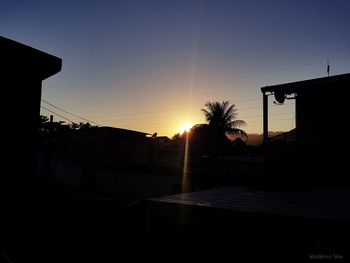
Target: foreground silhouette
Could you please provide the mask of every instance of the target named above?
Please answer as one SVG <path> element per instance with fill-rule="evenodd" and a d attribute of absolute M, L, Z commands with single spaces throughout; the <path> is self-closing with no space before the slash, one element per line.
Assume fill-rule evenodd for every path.
<path fill-rule="evenodd" d="M 38 146 L 38 138 L 37 133 L 38 129 L 42 81 L 60 71 L 62 63 L 61 59 L 38 50 L 6 38 L 0 37 L 0 61 L 1 81 L 4 93 L 1 105 L 3 127 L 2 132 L 3 139 L 1 161 L 3 171 L 0 177 L 0 204 L 1 208 L 0 231 L 0 253 L 2 257 L 6 256 L 14 262 L 24 262 L 35 261 L 35 248 L 43 243 L 39 238 L 35 240 L 34 236 L 40 237 L 44 230 L 45 207 L 47 207 L 46 189 L 37 173 L 36 166 L 36 161 Z"/>

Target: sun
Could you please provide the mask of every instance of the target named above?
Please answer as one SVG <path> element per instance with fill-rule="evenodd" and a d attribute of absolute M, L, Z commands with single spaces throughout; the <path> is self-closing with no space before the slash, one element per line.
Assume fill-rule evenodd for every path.
<path fill-rule="evenodd" d="M 190 130 L 193 126 L 192 124 L 188 123 L 184 123 L 180 126 L 179 131 L 182 135 L 185 131 L 186 132 L 190 131 Z"/>

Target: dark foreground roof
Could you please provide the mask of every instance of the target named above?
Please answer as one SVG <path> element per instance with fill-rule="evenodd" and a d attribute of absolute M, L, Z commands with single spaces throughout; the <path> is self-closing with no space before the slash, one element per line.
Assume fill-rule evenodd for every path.
<path fill-rule="evenodd" d="M 282 91 L 287 94 L 296 93 L 306 88 L 313 88 L 322 86 L 326 86 L 330 88 L 332 88 L 335 83 L 338 85 L 339 84 L 347 83 L 348 85 L 350 82 L 350 73 L 346 73 L 348 74 L 335 75 L 335 76 L 312 79 L 282 84 L 262 87 L 261 90 L 263 92 L 273 92 L 277 90 Z M 332 87 L 329 87 L 329 85 L 332 85 Z"/>
<path fill-rule="evenodd" d="M 294 217 L 326 220 L 345 221 L 350 221 L 350 210 L 347 208 L 350 203 L 350 192 L 341 190 L 326 189 L 322 189 L 309 192 L 282 192 L 254 191 L 244 187 L 224 187 L 210 190 L 206 190 L 202 191 L 185 193 L 153 199 L 150 200 L 151 202 L 176 205 L 191 207 L 200 207 L 208 209 L 217 209 L 234 212 L 250 213 L 264 215 L 289 216 Z"/>
<path fill-rule="evenodd" d="M 37 77 L 43 80 L 57 73 L 61 70 L 62 64 L 62 60 L 55 56 L 46 53 L 26 45 L 17 42 L 7 38 L 0 36 L 0 51 L 1 61 L 0 68 L 3 73 L 9 74 L 12 76 L 17 76 L 24 75 L 33 77 Z"/>

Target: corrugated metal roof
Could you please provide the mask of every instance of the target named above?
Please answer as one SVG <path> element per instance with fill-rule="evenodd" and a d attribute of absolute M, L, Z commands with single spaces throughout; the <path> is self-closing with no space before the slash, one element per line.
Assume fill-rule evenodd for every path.
<path fill-rule="evenodd" d="M 263 214 L 310 218 L 343 221 L 350 221 L 350 192 L 346 191 L 329 189 L 324 189 L 307 192 L 283 192 L 255 191 L 242 187 L 224 187 L 216 189 L 185 193 L 170 196 L 166 196 L 159 198 L 151 199 L 151 202 L 174 204 L 189 206 L 213 208 L 236 212 L 243 212 Z"/>

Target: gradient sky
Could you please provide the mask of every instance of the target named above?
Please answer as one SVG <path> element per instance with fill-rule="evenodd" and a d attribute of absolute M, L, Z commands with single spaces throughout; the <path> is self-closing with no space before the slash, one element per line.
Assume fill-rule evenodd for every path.
<path fill-rule="evenodd" d="M 295 0 L 291 1 L 235 1 L 210 0 L 206 1 L 177 0 L 103 1 L 81 1 L 67 0 L 54 1 L 2 0 L 0 10 L 0 35 L 7 37 L 57 56 L 63 59 L 63 68 L 60 73 L 44 81 L 42 98 L 68 111 L 100 124 L 171 136 L 178 132 L 183 123 L 204 123 L 204 118 L 200 110 L 207 101 L 228 100 L 236 105 L 239 119 L 245 120 L 248 125 L 245 130 L 250 133 L 262 133 L 262 95 L 259 89 L 264 86 L 326 76 L 326 64 L 329 57 L 332 75 L 350 72 L 350 1 Z M 293 101 L 288 101 L 286 106 L 274 106 L 271 99 L 270 116 L 270 130 L 289 130 L 294 127 Z M 46 107 L 76 122 L 84 121 L 42 103 Z M 41 114 L 50 115 L 45 109 Z M 55 115 L 56 120 L 62 119 Z"/>

